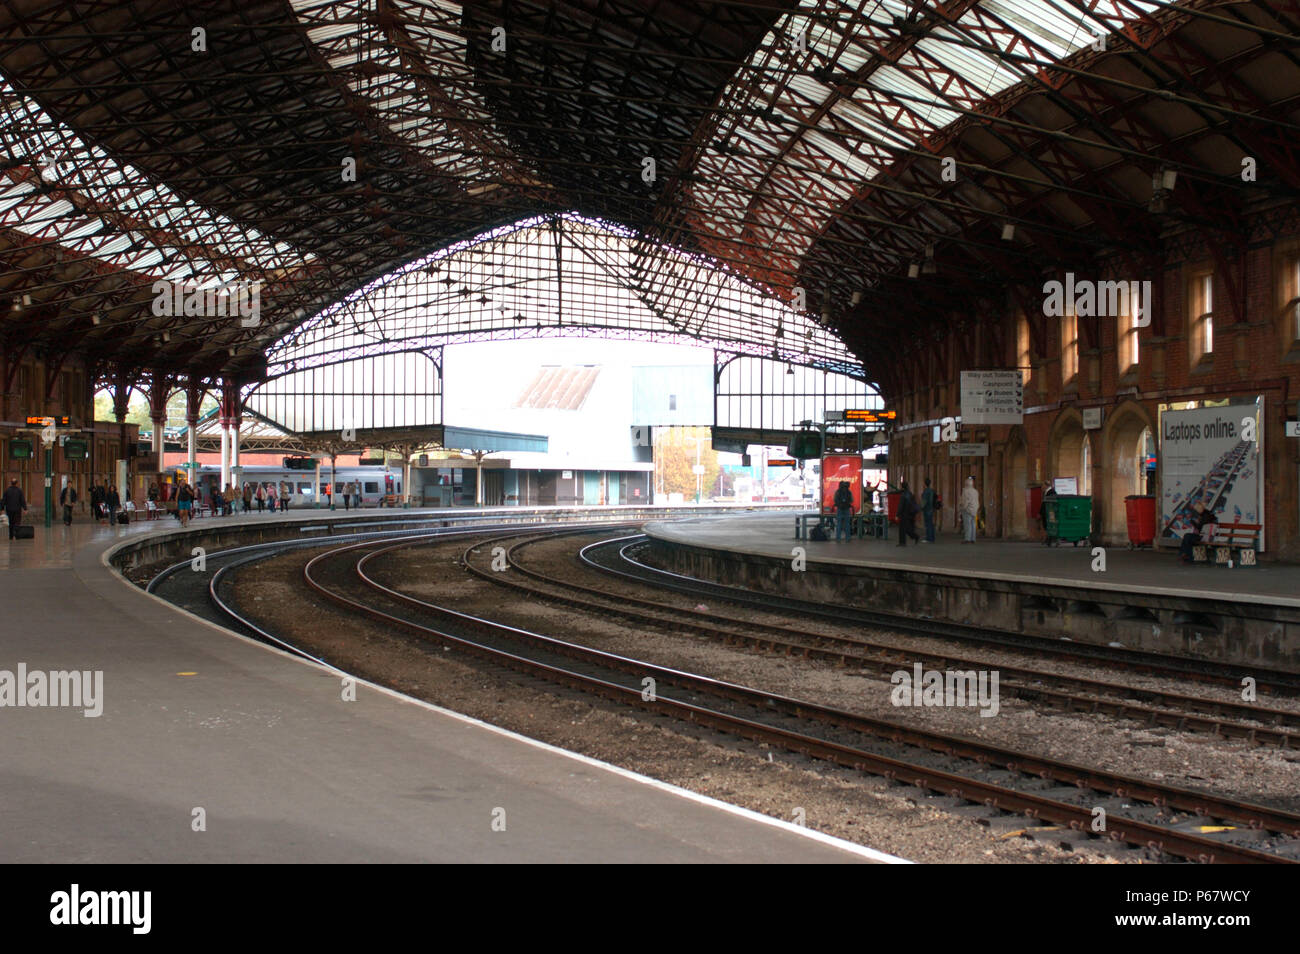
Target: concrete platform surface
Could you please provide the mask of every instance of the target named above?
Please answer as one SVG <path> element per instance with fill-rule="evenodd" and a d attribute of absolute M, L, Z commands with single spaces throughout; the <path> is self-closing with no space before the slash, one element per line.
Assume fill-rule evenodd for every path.
<path fill-rule="evenodd" d="M 872 538 L 819 542 L 794 538 L 795 515 L 742 514 L 648 522 L 644 532 L 664 541 L 791 560 L 793 547 L 805 547 L 808 563 L 824 562 L 918 571 L 967 579 L 985 579 L 1062 586 L 1079 586 L 1130 593 L 1300 607 L 1300 567 L 1288 564 L 1265 563 L 1250 569 L 1181 564 L 1175 552 L 1106 547 L 1104 572 L 1094 571 L 1092 548 L 1086 544 L 1045 547 L 1042 543 L 980 539 L 974 544 L 963 544 L 958 533 L 939 533 L 934 544 L 897 545 L 896 528 L 891 526 L 889 541 Z"/>
<path fill-rule="evenodd" d="M 118 539 L 174 529 L 174 520 L 115 528 L 86 525 L 38 527 L 36 541 L 0 541 L 0 593 L 6 609 L 0 628 L 0 699 L 20 671 L 102 671 L 102 698 L 75 707 L 0 706 L 0 862 L 109 862 L 831 862 L 889 860 L 888 856 L 684 792 L 361 683 L 355 702 L 344 702 L 338 675 L 202 622 L 130 586 L 106 567 L 102 556 Z"/>

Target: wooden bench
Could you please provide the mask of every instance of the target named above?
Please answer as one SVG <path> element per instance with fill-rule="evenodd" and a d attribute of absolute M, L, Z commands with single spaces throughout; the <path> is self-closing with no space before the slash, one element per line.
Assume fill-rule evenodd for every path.
<path fill-rule="evenodd" d="M 1216 525 L 1215 534 L 1211 539 L 1193 546 L 1193 563 L 1212 563 L 1218 566 L 1257 566 L 1258 538 L 1263 525 L 1237 523 Z"/>

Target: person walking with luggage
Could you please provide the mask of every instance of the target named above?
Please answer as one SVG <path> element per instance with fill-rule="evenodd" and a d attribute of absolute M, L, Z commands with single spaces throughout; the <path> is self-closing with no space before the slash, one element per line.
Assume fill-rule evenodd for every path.
<path fill-rule="evenodd" d="M 905 546 L 909 535 L 915 543 L 919 543 L 920 538 L 915 528 L 915 521 L 919 508 L 915 497 L 909 488 L 909 484 L 905 481 L 900 484 L 900 498 L 897 510 L 899 539 L 898 546 Z"/>
<path fill-rule="evenodd" d="M 92 512 L 92 517 L 95 521 L 102 522 L 105 493 L 102 486 L 92 482 L 90 494 L 90 500 Z"/>
<path fill-rule="evenodd" d="M 60 504 L 62 508 L 63 516 L 63 521 L 67 527 L 72 525 L 73 510 L 77 500 L 77 493 L 74 487 L 70 484 L 66 484 L 62 489 L 60 493 Z"/>
<path fill-rule="evenodd" d="M 109 525 L 111 526 L 115 525 L 118 511 L 121 507 L 121 501 L 120 496 L 115 485 L 110 485 L 105 496 L 105 507 L 107 512 Z"/>
<path fill-rule="evenodd" d="M 833 498 L 836 516 L 835 542 L 839 542 L 842 538 L 846 541 L 851 537 L 850 527 L 853 498 L 851 489 L 848 481 L 840 481 Z"/>
<path fill-rule="evenodd" d="M 23 514 L 28 508 L 24 495 L 21 489 L 17 478 L 12 478 L 9 486 L 0 497 L 0 502 L 8 520 L 9 540 L 18 539 L 18 528 Z"/>
<path fill-rule="evenodd" d="M 921 498 L 921 510 L 923 518 L 925 531 L 925 537 L 923 542 L 931 544 L 935 542 L 935 515 L 937 504 L 937 495 L 932 487 L 930 478 L 925 478 L 924 487 Z"/>
<path fill-rule="evenodd" d="M 960 501 L 959 512 L 961 516 L 963 529 L 963 543 L 976 543 L 976 536 L 977 520 L 980 506 L 979 499 L 979 494 L 975 486 L 975 481 L 973 476 L 966 478 Z"/>

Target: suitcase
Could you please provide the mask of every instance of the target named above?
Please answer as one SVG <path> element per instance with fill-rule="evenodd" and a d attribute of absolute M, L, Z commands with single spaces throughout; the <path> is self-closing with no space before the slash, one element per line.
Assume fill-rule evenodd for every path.
<path fill-rule="evenodd" d="M 17 539 L 34 539 L 35 533 L 35 529 L 33 525 L 18 525 L 15 529 L 15 535 Z"/>
<path fill-rule="evenodd" d="M 121 525 L 129 524 L 129 514 L 126 512 L 119 512 L 116 516 L 116 522 Z"/>

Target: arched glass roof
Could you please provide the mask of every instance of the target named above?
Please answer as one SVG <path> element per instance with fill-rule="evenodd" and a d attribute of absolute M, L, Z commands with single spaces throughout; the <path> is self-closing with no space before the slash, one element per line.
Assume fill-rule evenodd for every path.
<path fill-rule="evenodd" d="M 427 350 L 455 341 L 591 334 L 704 344 L 729 352 L 775 357 L 788 362 L 860 374 L 860 366 L 838 337 L 816 322 L 708 259 L 647 241 L 628 229 L 570 213 L 536 218 L 493 231 L 421 259 L 369 285 L 312 318 L 278 342 L 268 353 L 272 376 L 374 355 Z"/>

